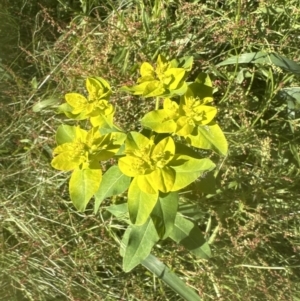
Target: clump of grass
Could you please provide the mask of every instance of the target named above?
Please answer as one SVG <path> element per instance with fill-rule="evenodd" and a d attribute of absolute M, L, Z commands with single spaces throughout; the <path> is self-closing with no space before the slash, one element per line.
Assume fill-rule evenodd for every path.
<path fill-rule="evenodd" d="M 25 3 L 15 0 L 20 6 L 7 5 L 1 29 L 10 28 L 12 35 L 0 37 L 8 56 L 1 61 L 1 95 L 0 190 L 0 300 L 176 300 L 174 293 L 140 267 L 125 275 L 121 269 L 121 260 L 115 240 L 123 234 L 123 226 L 105 212 L 106 201 L 97 217 L 93 215 L 91 206 L 83 215 L 75 211 L 68 197 L 66 173 L 58 173 L 50 168 L 51 150 L 54 145 L 54 131 L 65 117 L 57 115 L 51 106 L 35 114 L 31 107 L 41 100 L 52 98 L 62 99 L 65 92 L 82 90 L 85 76 L 104 76 L 116 89 L 135 80 L 139 64 L 143 61 L 154 61 L 158 52 L 173 57 L 194 55 L 196 70 L 209 72 L 214 81 L 215 92 L 214 97 L 219 110 L 218 121 L 227 134 L 230 146 L 229 156 L 223 161 L 214 156 L 219 165 L 216 193 L 207 195 L 202 192 L 200 183 L 193 185 L 187 193 L 182 195 L 182 200 L 187 199 L 194 205 L 193 212 L 198 214 L 196 220 L 212 246 L 214 257 L 208 261 L 198 260 L 170 242 L 162 242 L 154 251 L 206 300 L 289 300 L 299 298 L 299 163 L 299 136 L 297 132 L 299 119 L 289 119 L 286 105 L 275 94 L 284 86 L 299 86 L 299 79 L 295 75 L 277 72 L 268 66 L 251 65 L 216 68 L 216 64 L 231 55 L 261 50 L 271 50 L 295 60 L 299 58 L 297 35 L 299 12 L 296 1 L 290 0 L 283 7 L 280 1 L 274 0 L 267 3 L 251 1 L 203 1 L 199 3 L 159 1 L 154 5 L 149 1 L 106 3 L 99 1 L 87 1 L 87 7 L 71 6 L 65 1 L 59 1 L 58 6 L 51 1 Z M 116 92 L 112 100 L 118 106 L 118 123 L 130 131 L 136 127 L 135 121 L 152 105 L 146 102 Z M 235 79 L 242 68 L 252 76 L 240 82 Z M 20 30 L 28 33 L 20 40 Z M 16 7 L 22 7 L 16 15 Z"/>

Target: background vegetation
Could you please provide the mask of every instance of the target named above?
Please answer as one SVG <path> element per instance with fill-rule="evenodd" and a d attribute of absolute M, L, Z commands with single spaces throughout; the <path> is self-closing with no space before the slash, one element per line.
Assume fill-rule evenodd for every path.
<path fill-rule="evenodd" d="M 284 93 L 280 93 L 284 87 L 299 86 L 299 75 L 264 64 L 235 64 L 223 67 L 215 66 L 222 61 L 237 54 L 260 51 L 275 52 L 294 61 L 300 61 L 300 4 L 298 0 L 247 1 L 243 0 L 214 1 L 148 0 L 57 0 L 2 0 L 0 4 L 0 119 L 1 125 L 0 156 L 0 301 L 99 300 L 180 300 L 172 291 L 141 266 L 126 275 L 121 269 L 121 259 L 115 239 L 123 233 L 122 226 L 107 214 L 104 203 L 98 215 L 93 215 L 91 205 L 84 215 L 76 212 L 69 200 L 67 188 L 67 174 L 57 172 L 50 167 L 55 129 L 67 118 L 55 114 L 55 107 L 63 101 L 63 94 L 72 91 L 82 92 L 86 76 L 103 76 L 115 89 L 136 79 L 139 64 L 144 61 L 154 62 L 159 52 L 172 58 L 192 54 L 195 59 L 193 78 L 199 71 L 208 72 L 214 81 L 214 99 L 219 111 L 218 120 L 229 141 L 230 151 L 227 159 L 211 156 L 218 165 L 217 190 L 204 193 L 205 181 L 199 181 L 181 196 L 183 202 L 188 199 L 194 206 L 182 206 L 183 214 L 197 213 L 197 221 L 212 246 L 213 256 L 210 261 L 198 260 L 167 240 L 154 249 L 155 254 L 178 274 L 206 300 L 300 300 L 300 244 L 299 201 L 300 197 L 299 116 L 297 104 L 291 109 Z M 118 109 L 118 123 L 128 130 L 137 129 L 139 116 L 151 106 L 148 102 L 116 92 L 113 100 Z"/>

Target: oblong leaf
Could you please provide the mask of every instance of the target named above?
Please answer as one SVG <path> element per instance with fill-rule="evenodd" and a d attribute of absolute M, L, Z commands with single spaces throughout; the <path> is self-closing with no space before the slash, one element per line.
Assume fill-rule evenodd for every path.
<path fill-rule="evenodd" d="M 234 56 L 227 59 L 216 65 L 218 66 L 233 65 L 237 64 L 248 63 L 272 64 L 285 70 L 296 74 L 300 74 L 300 65 L 293 61 L 287 58 L 276 53 L 256 52 L 252 52 L 254 53 L 244 53 L 237 56 Z"/>
<path fill-rule="evenodd" d="M 77 210 L 82 212 L 85 210 L 86 206 L 92 197 L 96 192 L 100 186 L 102 175 L 102 171 L 99 169 L 77 169 L 72 172 L 69 184 L 69 191 L 71 199 L 73 203 Z"/>
<path fill-rule="evenodd" d="M 158 197 L 158 192 L 154 194 L 144 193 L 140 188 L 138 184 L 137 178 L 134 178 L 131 183 L 129 187 L 128 194 L 128 208 L 130 219 L 132 223 L 137 225 L 141 225 L 145 223 L 149 217 L 157 201 Z"/>
<path fill-rule="evenodd" d="M 186 285 L 180 278 L 156 257 L 154 255 L 150 254 L 145 260 L 143 260 L 141 264 L 163 281 L 174 291 L 181 296 L 184 300 L 191 301 L 201 301 L 200 297 L 197 294 L 191 287 Z"/>
<path fill-rule="evenodd" d="M 190 157 L 184 155 L 176 156 L 176 160 L 172 161 L 172 164 L 179 164 L 171 167 L 176 171 L 176 177 L 175 182 L 173 186 L 172 191 L 177 191 L 187 186 L 193 182 L 201 175 L 205 172 L 211 170 L 215 168 L 215 164 L 211 160 L 206 158 L 204 159 L 198 159 Z"/>
<path fill-rule="evenodd" d="M 264 63 L 266 59 L 268 56 L 268 54 L 264 52 L 254 52 L 250 53 L 244 53 L 237 56 L 233 56 L 217 64 L 216 66 L 220 66 L 231 65 L 246 63 Z"/>
<path fill-rule="evenodd" d="M 32 108 L 33 112 L 38 112 L 48 107 L 52 107 L 58 104 L 60 99 L 58 98 L 52 97 L 54 98 L 49 98 L 36 103 Z"/>
<path fill-rule="evenodd" d="M 128 205 L 127 203 L 123 203 L 121 204 L 113 204 L 106 208 L 106 210 L 119 219 L 127 215 L 128 218 Z M 128 224 L 129 224 L 129 218 L 125 219 Z"/>
<path fill-rule="evenodd" d="M 172 232 L 170 233 L 169 237 L 176 242 L 181 244 L 188 250 L 199 258 L 208 259 L 211 257 L 211 251 L 209 246 L 205 239 L 203 234 L 198 227 L 194 223 L 189 220 L 185 219 L 184 217 L 179 214 L 177 214 Z"/>
<path fill-rule="evenodd" d="M 144 260 L 150 253 L 152 248 L 159 239 L 159 238 L 152 220 L 149 218 L 144 224 L 140 226 L 134 225 L 130 226 L 126 231 L 122 240 L 124 258 L 123 259 L 123 269 L 126 273 L 130 271 Z"/>
<path fill-rule="evenodd" d="M 68 93 L 65 95 L 65 99 L 68 104 L 73 108 L 72 113 L 73 114 L 78 114 L 85 110 L 85 109 L 88 104 L 88 100 L 82 95 L 78 93 Z"/>
<path fill-rule="evenodd" d="M 76 127 L 63 124 L 58 127 L 55 138 L 56 138 L 56 141 L 57 145 L 62 145 L 60 144 L 71 142 L 75 139 L 76 135 Z"/>
<path fill-rule="evenodd" d="M 158 168 L 152 172 L 149 176 L 147 176 L 152 187 L 156 190 L 158 190 L 165 193 L 170 192 L 172 188 L 174 185 L 176 177 L 176 172 L 171 168 L 167 166 L 163 167 L 165 168 Z"/>
<path fill-rule="evenodd" d="M 127 136 L 127 138 L 125 142 L 126 151 L 133 150 L 133 151 L 135 150 L 142 149 L 148 146 L 150 142 L 150 140 L 139 132 L 130 132 Z"/>
<path fill-rule="evenodd" d="M 194 136 L 195 135 L 190 135 L 186 137 L 187 142 L 194 146 L 198 148 L 208 149 L 212 149 L 220 153 L 225 156 L 226 154 L 227 156 L 228 148 L 228 144 L 223 132 L 222 131 L 218 124 L 211 124 L 213 125 L 199 126 L 198 127 L 198 134 Z"/>
<path fill-rule="evenodd" d="M 177 213 L 179 197 L 177 192 L 172 192 L 165 194 L 160 194 L 157 202 L 151 214 L 151 217 L 154 223 L 157 232 L 161 239 L 164 239 L 168 237 L 170 233 L 173 229 L 175 218 Z"/>
<path fill-rule="evenodd" d="M 158 110 L 152 111 L 148 113 L 142 118 L 141 123 L 143 127 L 149 128 L 153 130 L 158 133 L 170 133 L 175 132 L 176 128 L 176 122 L 167 115 L 165 110 L 161 109 L 162 110 Z"/>
<path fill-rule="evenodd" d="M 123 174 L 120 170 L 117 165 L 110 167 L 105 173 L 102 178 L 102 180 L 99 188 L 95 195 L 94 214 L 98 211 L 99 207 L 104 199 L 114 195 L 117 195 L 123 193 L 129 187 L 131 178 Z"/>

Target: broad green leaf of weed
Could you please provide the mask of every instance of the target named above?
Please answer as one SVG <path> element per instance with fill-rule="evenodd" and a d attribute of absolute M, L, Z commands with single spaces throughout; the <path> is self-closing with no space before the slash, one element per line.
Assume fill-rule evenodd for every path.
<path fill-rule="evenodd" d="M 126 203 L 118 204 L 113 204 L 106 208 L 107 211 L 111 213 L 111 214 L 117 218 L 120 218 L 126 216 L 128 217 L 128 206 L 127 201 Z M 129 224 L 129 219 L 127 219 L 127 223 Z"/>
<path fill-rule="evenodd" d="M 151 218 L 153 221 L 157 232 L 160 238 L 163 239 L 167 238 L 173 229 L 175 218 L 177 213 L 178 205 L 178 192 L 171 192 L 166 194 L 160 194 L 157 202 L 151 214 Z"/>
<path fill-rule="evenodd" d="M 85 109 L 89 104 L 87 99 L 82 95 L 78 93 L 68 93 L 65 95 L 65 99 L 68 104 L 72 107 L 72 114 L 77 115 L 75 114 L 79 114 L 85 110 Z"/>
<path fill-rule="evenodd" d="M 170 83 L 167 83 L 169 87 L 167 88 L 171 91 L 172 90 L 176 90 L 178 87 L 180 83 L 183 79 L 186 71 L 182 68 L 170 68 L 172 69 L 168 69 L 164 74 L 166 78 L 170 78 Z"/>
<path fill-rule="evenodd" d="M 176 177 L 174 185 L 171 191 L 177 191 L 187 186 L 193 182 L 201 175 L 205 172 L 209 171 L 215 168 L 215 164 L 209 159 L 198 159 L 194 158 L 184 155 L 177 155 L 171 163 L 172 168 L 176 171 Z"/>
<path fill-rule="evenodd" d="M 71 126 L 63 124 L 58 127 L 56 134 L 56 141 L 57 145 L 62 145 L 60 144 L 71 142 L 75 139 L 76 135 L 76 128 L 73 126 Z"/>
<path fill-rule="evenodd" d="M 198 131 L 197 135 L 188 135 L 186 138 L 187 142 L 194 146 L 198 148 L 208 149 L 212 149 L 222 154 L 223 155 L 227 155 L 228 147 L 228 143 L 224 135 L 224 134 L 218 124 L 211 124 L 213 125 L 198 126 Z"/>
<path fill-rule="evenodd" d="M 145 192 L 141 190 L 139 186 L 136 178 L 134 178 L 131 183 L 128 192 L 128 207 L 130 219 L 132 223 L 137 225 L 141 225 L 145 223 L 149 217 L 157 201 L 158 197 L 158 192 L 151 194 Z"/>
<path fill-rule="evenodd" d="M 129 187 L 131 178 L 127 176 L 122 173 L 117 165 L 109 168 L 105 173 L 102 178 L 102 180 L 99 188 L 95 195 L 94 213 L 96 213 L 97 212 L 102 201 L 106 198 L 123 193 Z"/>
<path fill-rule="evenodd" d="M 122 240 L 123 250 L 121 254 L 123 253 L 123 269 L 126 273 L 130 271 L 144 260 L 150 253 L 152 248 L 159 239 L 159 237 L 156 231 L 153 221 L 149 218 L 144 224 L 140 226 L 136 225 L 133 225 L 127 228 Z"/>
<path fill-rule="evenodd" d="M 59 102 L 59 98 L 52 97 L 52 98 L 45 99 L 41 101 L 36 103 L 32 108 L 33 112 L 37 113 L 48 107 L 52 107 L 58 104 Z"/>
<path fill-rule="evenodd" d="M 197 77 L 195 81 L 189 85 L 189 88 L 192 92 L 195 98 L 201 99 L 200 100 L 202 105 L 213 101 L 213 92 L 212 83 L 210 78 L 207 74 L 202 72 Z"/>
<path fill-rule="evenodd" d="M 109 99 L 110 93 L 111 95 L 111 90 L 110 86 L 107 81 L 100 77 L 88 77 L 86 81 L 86 88 L 89 93 L 89 101 L 93 101 L 101 99 Z"/>
<path fill-rule="evenodd" d="M 176 131 L 176 122 L 170 117 L 166 114 L 166 110 L 162 109 L 158 110 L 152 111 L 148 113 L 142 118 L 141 123 L 144 127 L 149 128 L 153 130 L 158 133 L 171 133 Z"/>
<path fill-rule="evenodd" d="M 246 64 L 250 63 L 257 64 L 272 64 L 289 72 L 296 74 L 300 74 L 300 65 L 293 61 L 287 58 L 276 53 L 256 52 L 252 52 L 254 53 L 244 53 L 237 56 L 233 56 L 216 65 L 221 66 L 241 64 Z"/>
<path fill-rule="evenodd" d="M 188 250 L 199 258 L 208 259 L 211 257 L 211 252 L 210 248 L 203 235 L 199 228 L 194 223 L 189 220 L 185 219 L 184 217 L 177 213 L 173 230 L 170 234 L 170 238 L 176 242 L 181 244 Z"/>
<path fill-rule="evenodd" d="M 92 197 L 98 190 L 101 182 L 102 176 L 102 171 L 99 169 L 76 169 L 72 173 L 69 184 L 69 191 L 72 202 L 78 211 L 82 212 L 85 210 L 86 206 Z"/>

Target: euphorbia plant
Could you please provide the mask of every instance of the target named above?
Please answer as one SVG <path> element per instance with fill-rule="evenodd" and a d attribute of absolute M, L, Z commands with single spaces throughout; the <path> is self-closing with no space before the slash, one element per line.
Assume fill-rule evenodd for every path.
<path fill-rule="evenodd" d="M 161 239 L 170 238 L 185 245 L 193 254 L 205 258 L 210 257 L 210 250 L 200 231 L 191 221 L 184 218 L 178 211 L 179 193 L 203 174 L 214 169 L 215 165 L 209 158 L 205 158 L 197 149 L 209 149 L 222 155 L 227 154 L 227 142 L 220 127 L 214 120 L 217 110 L 212 104 L 212 84 L 207 74 L 201 72 L 194 82 L 186 82 L 193 63 L 192 57 L 169 61 L 160 54 L 155 67 L 146 62 L 141 65 L 140 76 L 134 87 L 123 87 L 122 90 L 148 99 L 154 97 L 155 110 L 149 112 L 141 119 L 142 131 L 126 133 L 114 123 L 115 109 L 109 101 L 111 89 L 107 81 L 99 77 L 94 77 L 86 79 L 87 97 L 77 93 L 69 93 L 65 95 L 66 103 L 60 106 L 60 110 L 70 118 L 77 120 L 89 119 L 89 131 L 76 126 L 61 125 L 57 131 L 56 138 L 58 146 L 54 150 L 53 167 L 60 170 L 72 171 L 69 187 L 70 196 L 75 207 L 83 212 L 91 198 L 95 197 L 94 211 L 97 212 L 103 199 L 116 195 L 127 194 L 122 204 L 112 204 L 106 209 L 117 217 L 126 216 L 128 227 L 123 237 L 121 251 L 123 258 L 123 270 L 129 271 L 148 257 L 153 246 Z M 107 171 L 103 175 L 101 162 L 113 158 Z M 159 107 L 161 99 L 164 107 Z"/>

